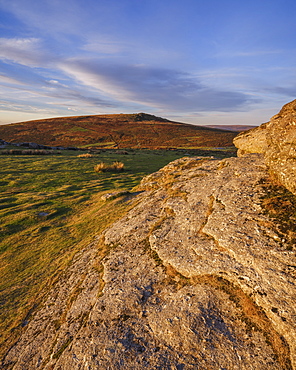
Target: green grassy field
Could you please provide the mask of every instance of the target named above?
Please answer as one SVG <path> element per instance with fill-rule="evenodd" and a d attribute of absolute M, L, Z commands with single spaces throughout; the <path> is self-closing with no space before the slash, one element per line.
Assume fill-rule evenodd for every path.
<path fill-rule="evenodd" d="M 37 307 L 42 297 L 70 262 L 75 254 L 89 243 L 111 223 L 127 211 L 129 204 L 121 197 L 106 202 L 101 198 L 103 194 L 115 191 L 131 191 L 145 175 L 152 173 L 176 158 L 184 156 L 183 151 L 168 151 L 130 150 L 127 155 L 111 151 L 106 151 L 88 158 L 78 158 L 79 151 L 64 151 L 60 154 L 48 155 L 1 155 L 0 182 L 0 331 L 0 346 L 3 352 L 17 335 L 28 312 Z M 110 172 L 98 173 L 94 172 L 94 166 L 102 161 L 111 164 L 116 160 L 125 163 L 124 171 L 115 173 Z M 222 156 L 228 155 L 223 150 Z"/>

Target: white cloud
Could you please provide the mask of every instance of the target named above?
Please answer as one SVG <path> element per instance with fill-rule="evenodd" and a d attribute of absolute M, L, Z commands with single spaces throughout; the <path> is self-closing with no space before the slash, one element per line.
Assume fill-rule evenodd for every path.
<path fill-rule="evenodd" d="M 54 87 L 59 87 L 68 88 L 68 86 L 64 84 L 63 84 L 57 80 L 50 80 L 45 82 L 48 82 L 46 83 L 53 86 Z"/>
<path fill-rule="evenodd" d="M 36 38 L 0 38 L 0 59 L 7 61 L 13 61 L 13 62 L 28 66 L 38 66 L 43 65 L 52 59 L 52 55 L 50 58 L 48 53 L 43 50 L 42 49 L 40 40 Z"/>

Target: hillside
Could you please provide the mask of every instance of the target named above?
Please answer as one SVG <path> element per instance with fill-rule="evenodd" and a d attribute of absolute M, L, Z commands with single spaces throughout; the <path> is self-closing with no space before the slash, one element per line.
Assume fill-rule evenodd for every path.
<path fill-rule="evenodd" d="M 136 114 L 122 114 L 67 117 L 56 118 L 23 122 L 0 126 L 0 138 L 6 141 L 18 143 L 23 142 L 34 142 L 40 144 L 52 146 L 67 146 L 103 148 L 147 148 L 151 149 L 170 148 L 224 147 L 233 146 L 232 141 L 237 133 L 216 129 L 175 122 L 144 113 Z"/>

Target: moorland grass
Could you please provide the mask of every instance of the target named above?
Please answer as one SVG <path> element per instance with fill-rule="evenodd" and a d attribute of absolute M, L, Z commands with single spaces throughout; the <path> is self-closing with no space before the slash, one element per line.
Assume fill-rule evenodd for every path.
<path fill-rule="evenodd" d="M 110 150 L 84 158 L 79 156 L 80 152 L 64 151 L 59 155 L 46 156 L 6 155 L 0 156 L 1 163 L 0 174 L 0 356 L 16 337 L 29 312 L 34 310 L 52 283 L 67 266 L 77 252 L 87 245 L 110 224 L 127 211 L 129 203 L 117 198 L 107 202 L 101 198 L 104 193 L 115 191 L 130 192 L 144 176 L 158 170 L 171 161 L 185 155 L 183 151 L 168 151 L 130 150 L 126 156 Z M 123 162 L 125 171 L 120 172 L 108 172 L 96 173 L 93 168 L 99 161 L 111 165 L 115 162 Z"/>
<path fill-rule="evenodd" d="M 106 172 L 120 172 L 124 170 L 124 163 L 119 161 L 116 161 L 111 164 L 106 164 L 105 162 L 101 162 L 94 167 L 94 171 L 99 173 Z"/>

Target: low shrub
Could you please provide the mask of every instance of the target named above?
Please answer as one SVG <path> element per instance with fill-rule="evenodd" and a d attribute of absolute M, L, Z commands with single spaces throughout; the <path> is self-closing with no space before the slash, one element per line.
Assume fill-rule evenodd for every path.
<path fill-rule="evenodd" d="M 90 153 L 84 153 L 77 156 L 80 158 L 90 158 L 94 156 Z"/>
<path fill-rule="evenodd" d="M 104 162 L 102 162 L 98 164 L 94 167 L 94 171 L 97 172 L 120 172 L 124 170 L 124 163 L 117 161 L 115 163 L 114 161 L 111 165 Z"/>

